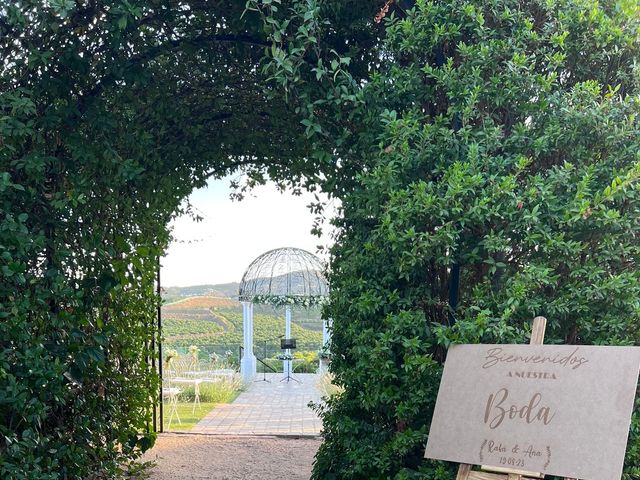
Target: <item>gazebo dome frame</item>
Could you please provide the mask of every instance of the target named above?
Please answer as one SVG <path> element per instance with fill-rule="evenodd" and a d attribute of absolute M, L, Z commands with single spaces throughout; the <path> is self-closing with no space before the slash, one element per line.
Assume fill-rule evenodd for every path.
<path fill-rule="evenodd" d="M 245 272 L 239 287 L 239 301 L 249 301 L 260 304 L 313 306 L 321 302 L 328 294 L 328 287 L 324 272 L 325 267 L 317 257 L 309 252 L 300 248 L 286 247 L 271 250 L 257 257 L 249 266 Z"/>
<path fill-rule="evenodd" d="M 324 273 L 325 267 L 318 257 L 305 250 L 292 247 L 285 247 L 268 251 L 253 260 L 245 272 L 239 287 L 239 298 L 243 307 L 243 327 L 244 353 L 241 360 L 241 372 L 245 381 L 251 380 L 256 373 L 256 358 L 253 352 L 253 304 L 259 303 L 285 308 L 285 338 L 291 338 L 291 306 L 298 306 L 309 308 L 319 306 L 328 295 L 329 289 Z M 323 320 L 323 346 L 328 344 L 328 322 Z M 290 359 L 284 359 L 283 364 L 284 372 L 292 372 L 292 364 Z M 286 356 L 291 359 L 289 349 Z M 287 374 L 287 380 L 291 377 Z"/>

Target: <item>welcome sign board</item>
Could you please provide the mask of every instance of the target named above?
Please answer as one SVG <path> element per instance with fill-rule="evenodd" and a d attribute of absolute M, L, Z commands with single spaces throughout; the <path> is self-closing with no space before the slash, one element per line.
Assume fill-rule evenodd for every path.
<path fill-rule="evenodd" d="M 469 464 L 484 465 L 590 480 L 613 480 L 621 478 L 626 447 L 640 370 L 640 347 L 561 346 L 541 345 L 456 345 L 449 349 L 424 457 Z"/>

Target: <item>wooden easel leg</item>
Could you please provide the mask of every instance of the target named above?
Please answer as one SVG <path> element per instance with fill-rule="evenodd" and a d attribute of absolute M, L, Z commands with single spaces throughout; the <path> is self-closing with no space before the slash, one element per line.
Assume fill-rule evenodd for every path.
<path fill-rule="evenodd" d="M 531 335 L 530 342 L 531 345 L 541 345 L 544 343 L 544 339 L 546 331 L 546 327 L 547 321 L 544 317 L 539 316 L 534 318 Z"/>
<path fill-rule="evenodd" d="M 456 480 L 467 480 L 469 475 L 471 471 L 471 465 L 467 464 L 460 464 Z"/>

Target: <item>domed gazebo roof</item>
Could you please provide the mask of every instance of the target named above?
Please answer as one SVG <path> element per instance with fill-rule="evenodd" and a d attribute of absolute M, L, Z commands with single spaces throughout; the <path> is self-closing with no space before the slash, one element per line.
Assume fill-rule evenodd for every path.
<path fill-rule="evenodd" d="M 239 300 L 257 303 L 295 303 L 287 300 L 300 300 L 306 298 L 312 302 L 304 302 L 309 305 L 316 303 L 328 294 L 328 286 L 324 274 L 324 266 L 319 258 L 307 251 L 297 248 L 287 247 L 269 251 L 261 255 L 250 264 L 243 276 L 239 289 Z"/>

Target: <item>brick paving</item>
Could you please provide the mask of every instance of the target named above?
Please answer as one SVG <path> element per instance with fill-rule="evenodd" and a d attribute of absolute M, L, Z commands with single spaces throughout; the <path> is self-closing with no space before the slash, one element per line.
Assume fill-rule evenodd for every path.
<path fill-rule="evenodd" d="M 192 429 L 190 433 L 198 433 L 236 435 L 319 435 L 322 423 L 313 410 L 308 407 L 309 402 L 320 402 L 321 395 L 316 386 L 318 379 L 316 374 L 298 374 L 294 377 L 302 382 L 281 382 L 282 374 L 268 374 L 266 379 L 271 382 L 256 381 L 250 384 L 233 403 L 218 405 Z M 261 380 L 263 375 L 258 375 L 255 380 Z"/>

